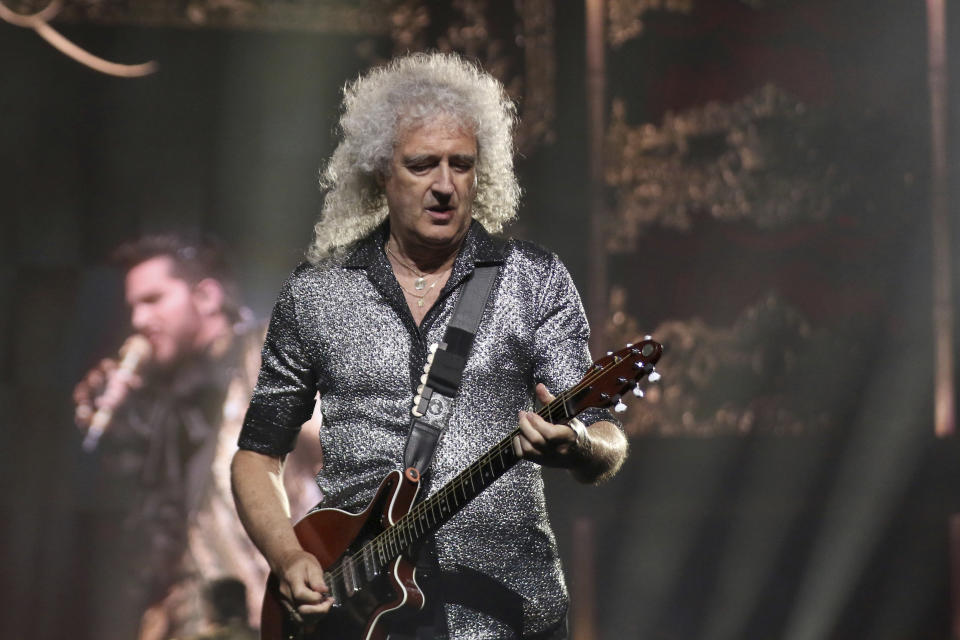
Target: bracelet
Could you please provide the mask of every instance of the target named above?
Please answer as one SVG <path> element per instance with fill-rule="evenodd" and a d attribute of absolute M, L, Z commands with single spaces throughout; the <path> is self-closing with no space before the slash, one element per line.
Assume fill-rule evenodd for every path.
<path fill-rule="evenodd" d="M 576 441 L 575 441 L 577 449 L 582 451 L 586 449 L 589 438 L 586 427 L 578 418 L 572 418 L 567 424 L 576 434 Z"/>

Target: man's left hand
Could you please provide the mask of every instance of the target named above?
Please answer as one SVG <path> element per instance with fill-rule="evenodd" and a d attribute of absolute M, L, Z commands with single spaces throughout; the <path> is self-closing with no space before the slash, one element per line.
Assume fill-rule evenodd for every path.
<path fill-rule="evenodd" d="M 520 411 L 518 420 L 521 433 L 514 440 L 514 450 L 519 456 L 546 466 L 570 468 L 582 461 L 583 453 L 581 446 L 586 443 L 577 444 L 577 432 L 571 427 L 565 424 L 552 424 L 534 412 Z M 535 390 L 538 400 L 545 405 L 555 399 L 542 383 L 538 383 Z"/>

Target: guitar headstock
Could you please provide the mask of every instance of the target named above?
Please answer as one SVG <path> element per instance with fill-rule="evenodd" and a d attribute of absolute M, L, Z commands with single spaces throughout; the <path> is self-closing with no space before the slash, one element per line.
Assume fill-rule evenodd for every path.
<path fill-rule="evenodd" d="M 613 407 L 617 412 L 626 409 L 621 397 L 632 390 L 638 397 L 643 395 L 638 385 L 647 376 L 652 382 L 660 377 L 655 371 L 655 366 L 662 354 L 663 348 L 661 344 L 648 337 L 640 342 L 630 345 L 616 352 L 611 352 L 596 361 L 578 385 L 571 390 L 571 395 L 564 400 L 568 415 L 575 415 L 588 408 L 604 408 Z"/>

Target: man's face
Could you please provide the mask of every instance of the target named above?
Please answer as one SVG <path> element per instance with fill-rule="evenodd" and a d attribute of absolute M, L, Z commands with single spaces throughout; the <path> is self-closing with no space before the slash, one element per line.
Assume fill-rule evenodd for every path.
<path fill-rule="evenodd" d="M 161 366 L 169 366 L 195 350 L 201 324 L 201 316 L 195 304 L 193 289 L 187 282 L 172 275 L 173 260 L 166 256 L 157 256 L 140 263 L 128 271 L 125 281 L 125 298 L 131 310 L 131 323 L 134 329 L 149 340 L 153 349 L 152 361 Z"/>
<path fill-rule="evenodd" d="M 406 246 L 448 248 L 459 243 L 469 227 L 476 186 L 477 145 L 475 136 L 448 118 L 441 118 L 435 122 L 402 130 L 395 146 L 389 174 L 383 181 L 388 204 L 391 230 Z"/>

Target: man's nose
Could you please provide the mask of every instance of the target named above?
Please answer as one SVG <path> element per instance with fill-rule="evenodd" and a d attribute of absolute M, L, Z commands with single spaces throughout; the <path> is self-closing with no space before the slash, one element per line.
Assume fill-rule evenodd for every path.
<path fill-rule="evenodd" d="M 435 196 L 441 203 L 445 203 L 452 196 L 454 189 L 452 174 L 449 166 L 442 162 L 438 168 L 438 173 L 435 181 L 432 186 L 432 190 Z"/>
<path fill-rule="evenodd" d="M 131 324 L 134 330 L 141 331 L 148 326 L 150 315 L 149 309 L 143 305 L 137 305 L 133 307 L 131 315 Z"/>

